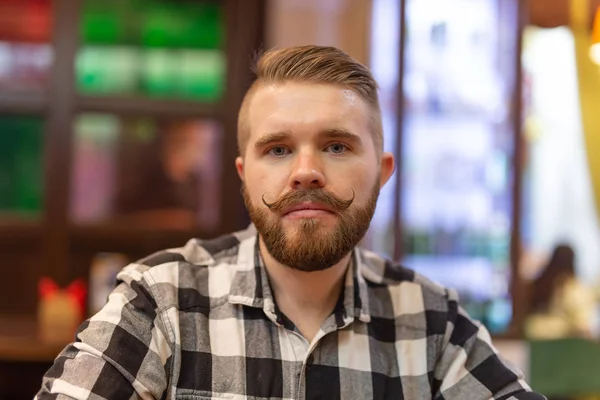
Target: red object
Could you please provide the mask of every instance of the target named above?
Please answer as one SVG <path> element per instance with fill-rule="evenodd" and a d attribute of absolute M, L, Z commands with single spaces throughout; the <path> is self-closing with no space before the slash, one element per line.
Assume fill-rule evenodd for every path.
<path fill-rule="evenodd" d="M 82 317 L 85 313 L 86 304 L 87 290 L 85 283 L 83 280 L 80 279 L 73 282 L 68 286 L 67 290 L 72 298 L 77 302 L 79 308 L 80 314 Z"/>
<path fill-rule="evenodd" d="M 74 300 L 78 307 L 81 316 L 85 314 L 87 291 L 86 283 L 81 279 L 77 279 L 70 284 L 64 291 L 66 291 L 70 297 Z M 41 300 L 48 299 L 57 294 L 61 289 L 53 280 L 47 277 L 44 277 L 39 280 L 38 289 Z"/>
<path fill-rule="evenodd" d="M 54 295 L 59 291 L 59 287 L 52 279 L 45 277 L 40 280 L 38 285 L 38 289 L 39 293 L 41 299 L 47 299 Z"/>
<path fill-rule="evenodd" d="M 29 43 L 47 43 L 51 41 L 52 25 L 52 9 L 50 0 L 0 0 L 0 41 L 28 42 Z"/>

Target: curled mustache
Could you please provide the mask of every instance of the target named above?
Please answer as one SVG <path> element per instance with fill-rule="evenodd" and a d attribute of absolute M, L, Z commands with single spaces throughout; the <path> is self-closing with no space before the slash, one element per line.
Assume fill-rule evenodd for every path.
<path fill-rule="evenodd" d="M 279 199 L 272 203 L 267 203 L 265 200 L 265 193 L 262 197 L 262 202 L 272 211 L 276 213 L 281 213 L 285 210 L 293 206 L 303 202 L 312 202 L 321 204 L 329 207 L 338 212 L 342 212 L 349 208 L 355 198 L 355 192 L 352 188 L 352 199 L 344 200 L 329 192 L 322 189 L 312 189 L 308 190 L 297 190 L 291 191 L 285 194 Z"/>

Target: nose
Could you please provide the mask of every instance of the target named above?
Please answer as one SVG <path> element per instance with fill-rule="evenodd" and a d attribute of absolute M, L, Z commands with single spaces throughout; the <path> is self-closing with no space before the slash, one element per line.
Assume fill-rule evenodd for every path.
<path fill-rule="evenodd" d="M 320 188 L 325 185 L 325 177 L 319 156 L 312 151 L 306 151 L 297 154 L 296 158 L 290 178 L 290 185 L 292 189 L 309 189 Z"/>

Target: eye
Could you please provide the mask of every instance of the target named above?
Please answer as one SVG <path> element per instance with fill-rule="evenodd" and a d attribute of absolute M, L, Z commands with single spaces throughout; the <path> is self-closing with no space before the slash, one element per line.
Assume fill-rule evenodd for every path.
<path fill-rule="evenodd" d="M 334 154 L 342 154 L 346 151 L 348 150 L 348 146 L 344 145 L 346 144 L 338 143 L 334 143 L 325 148 L 327 149 Z"/>
<path fill-rule="evenodd" d="M 270 148 L 267 153 L 270 155 L 277 157 L 281 157 L 285 155 L 289 152 L 287 148 L 282 146 L 277 146 Z"/>

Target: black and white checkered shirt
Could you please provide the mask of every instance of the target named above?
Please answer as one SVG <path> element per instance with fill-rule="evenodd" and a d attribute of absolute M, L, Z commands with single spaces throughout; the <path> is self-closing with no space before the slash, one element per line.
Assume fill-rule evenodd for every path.
<path fill-rule="evenodd" d="M 408 399 L 544 399 L 530 391 L 521 374 L 500 359 L 485 328 L 470 319 L 458 305 L 456 294 L 370 252 L 356 249 L 346 276 L 344 291 L 335 310 L 325 322 L 311 343 L 305 340 L 291 322 L 277 309 L 263 264 L 258 252 L 256 231 L 252 228 L 210 241 L 191 240 L 183 248 L 161 252 L 126 267 L 118 276 L 119 283 L 102 310 L 82 325 L 74 342 L 61 353 L 45 376 L 36 399 Z"/>

